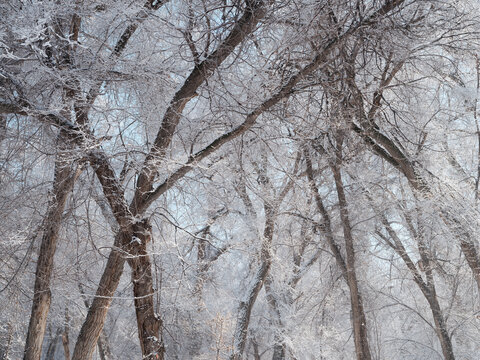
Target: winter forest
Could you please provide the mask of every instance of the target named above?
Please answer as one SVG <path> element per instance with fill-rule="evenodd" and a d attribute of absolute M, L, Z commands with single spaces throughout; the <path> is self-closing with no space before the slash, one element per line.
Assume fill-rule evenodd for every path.
<path fill-rule="evenodd" d="M 480 0 L 3 0 L 0 4 L 0 310 L 0 360 L 54 360 L 221 360 L 424 360 L 477 360 L 480 352 Z"/>

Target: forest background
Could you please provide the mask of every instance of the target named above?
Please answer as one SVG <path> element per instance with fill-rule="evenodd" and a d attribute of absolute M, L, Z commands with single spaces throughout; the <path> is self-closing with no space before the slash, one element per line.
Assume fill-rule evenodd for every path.
<path fill-rule="evenodd" d="M 480 83 L 480 3 L 475 0 L 188 0 L 106 1 L 6 0 L 0 4 L 0 218 L 0 359 L 102 359 L 298 359 L 477 359 L 480 351 L 480 272 L 479 237 L 480 131 L 478 102 Z"/>

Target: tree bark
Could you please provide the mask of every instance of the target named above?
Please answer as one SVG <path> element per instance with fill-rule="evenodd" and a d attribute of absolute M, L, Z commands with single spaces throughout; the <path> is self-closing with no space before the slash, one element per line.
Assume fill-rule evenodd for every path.
<path fill-rule="evenodd" d="M 1 337 L 2 343 L 0 346 L 0 360 L 7 360 L 9 359 L 9 355 L 11 343 L 13 338 L 13 328 L 10 322 L 8 322 L 7 327 L 7 333 L 6 335 Z"/>
<path fill-rule="evenodd" d="M 115 240 L 114 246 L 109 256 L 106 267 L 101 278 L 95 297 L 89 309 L 86 320 L 83 324 L 76 343 L 72 357 L 72 360 L 88 360 L 92 358 L 93 353 L 95 346 L 102 331 L 106 316 L 114 295 L 115 291 L 118 286 L 123 270 L 125 261 L 125 257 L 120 248 L 121 243 L 129 242 L 133 234 L 130 227 L 118 233 Z"/>
<path fill-rule="evenodd" d="M 322 217 L 322 230 L 326 237 L 327 241 L 345 280 L 349 288 L 352 313 L 352 322 L 354 333 L 354 341 L 357 360 L 367 360 L 371 359 L 370 349 L 369 349 L 366 318 L 355 272 L 355 258 L 353 242 L 353 237 L 351 231 L 351 227 L 346 206 L 346 200 L 341 177 L 337 168 L 332 166 L 338 196 L 346 250 L 346 262 L 334 238 L 330 218 L 325 208 L 321 199 L 315 182 L 311 160 L 308 150 L 304 151 L 307 168 L 307 175 L 311 190 L 314 196 L 316 205 Z"/>
<path fill-rule="evenodd" d="M 265 282 L 265 290 L 268 303 L 274 315 L 274 325 L 275 327 L 274 342 L 272 360 L 284 360 L 286 355 L 285 349 L 286 345 L 282 338 L 280 331 L 283 326 L 279 305 L 272 288 L 272 279 L 270 275 L 267 275 Z"/>
<path fill-rule="evenodd" d="M 44 221 L 44 232 L 42 238 L 36 269 L 33 301 L 31 315 L 29 323 L 24 354 L 24 360 L 40 360 L 42 349 L 42 345 L 45 333 L 48 312 L 50 308 L 51 298 L 50 284 L 53 265 L 54 256 L 56 249 L 63 211 L 68 197 L 73 188 L 77 171 L 74 164 L 67 157 L 70 155 L 60 153 L 57 157 L 55 165 L 55 172 L 53 189 L 52 194 L 53 198 L 50 203 L 47 215 Z M 65 134 L 61 131 L 60 139 L 62 140 Z"/>
<path fill-rule="evenodd" d="M 194 69 L 181 88 L 175 95 L 165 114 L 153 146 L 145 161 L 141 172 L 137 180 L 135 194 L 130 207 L 125 209 L 123 192 L 120 188 L 113 171 L 109 165 L 106 156 L 99 152 L 91 154 L 90 160 L 102 185 L 103 191 L 122 230 L 116 237 L 116 246 L 121 248 L 125 251 L 131 243 L 134 225 L 131 215 L 136 216 L 142 215 L 147 209 L 151 202 L 145 200 L 147 195 L 151 195 L 153 183 L 155 179 L 155 167 L 159 165 L 157 159 L 169 146 L 182 111 L 190 99 L 194 97 L 198 88 L 234 50 L 238 44 L 246 38 L 267 11 L 262 0 L 248 5 L 244 14 L 229 34 L 216 50 Z M 111 253 L 97 291 L 97 296 L 93 302 L 78 338 L 72 360 L 91 359 L 94 345 L 101 331 L 106 314 L 111 303 L 111 299 L 119 282 L 125 260 L 118 249 L 113 249 Z M 147 307 L 136 313 L 149 318 L 139 320 L 143 328 L 139 335 L 149 331 L 155 332 L 159 323 L 152 310 Z M 147 299 L 151 299 L 149 289 L 154 287 L 147 284 L 152 279 L 147 276 L 142 283 L 135 289 L 140 293 L 146 292 Z M 147 261 L 137 262 L 139 268 L 135 271 L 140 274 L 151 274 L 151 266 Z"/>
<path fill-rule="evenodd" d="M 110 347 L 108 340 L 108 338 L 105 332 L 105 329 L 103 328 L 99 338 L 97 344 L 99 351 L 100 359 L 103 360 L 109 360 L 113 359 L 112 353 Z M 82 285 L 78 282 L 78 287 L 81 294 L 86 308 L 89 310 L 90 306 L 84 292 Z"/>
<path fill-rule="evenodd" d="M 69 325 L 70 319 L 68 311 L 68 309 L 66 306 L 65 313 L 65 319 L 64 330 L 62 336 L 62 342 L 64 350 L 64 356 L 65 360 L 70 360 L 69 340 Z"/>
<path fill-rule="evenodd" d="M 161 333 L 162 321 L 155 313 L 152 268 L 151 262 L 147 250 L 147 245 L 151 239 L 151 226 L 147 219 L 135 225 L 133 242 L 136 242 L 131 252 L 132 256 L 128 258 L 128 262 L 132 270 L 132 278 L 135 308 L 137 320 L 138 334 L 142 351 L 143 359 L 154 360 L 163 359 L 164 348 Z"/>
<path fill-rule="evenodd" d="M 332 166 L 340 209 L 340 215 L 343 227 L 343 231 L 345 244 L 347 275 L 347 280 L 350 291 L 351 302 L 353 318 L 354 337 L 357 360 L 371 360 L 371 355 L 368 341 L 367 322 L 364 310 L 362 298 L 360 292 L 356 275 L 354 242 L 344 189 L 340 170 L 337 163 Z M 340 162 L 340 153 L 341 149 L 337 149 L 337 158 L 334 162 Z M 338 147 L 342 146 L 337 143 Z"/>

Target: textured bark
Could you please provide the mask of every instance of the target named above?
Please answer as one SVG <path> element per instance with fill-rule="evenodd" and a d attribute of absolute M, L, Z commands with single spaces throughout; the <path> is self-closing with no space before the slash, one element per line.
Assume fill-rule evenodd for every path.
<path fill-rule="evenodd" d="M 110 347 L 109 342 L 104 329 L 103 328 L 97 343 L 99 354 L 101 360 L 112 360 L 113 356 Z"/>
<path fill-rule="evenodd" d="M 109 360 L 113 359 L 113 357 L 108 340 L 108 338 L 105 332 L 105 329 L 102 329 L 102 331 L 98 340 L 97 344 L 99 351 L 99 355 L 101 360 Z M 78 282 L 78 287 L 81 295 L 82 295 L 85 307 L 88 309 L 90 308 L 90 304 L 89 304 L 87 299 L 84 294 L 85 294 L 82 285 Z"/>
<path fill-rule="evenodd" d="M 119 248 L 122 242 L 130 241 L 132 236 L 131 229 L 127 228 L 119 233 L 115 240 L 114 247 L 109 256 L 106 267 L 103 273 L 93 301 L 89 309 L 86 320 L 83 324 L 76 343 L 72 357 L 72 360 L 87 360 L 91 359 L 98 339 L 102 331 L 106 316 L 114 295 L 115 291 L 118 286 L 123 271 L 125 260 L 124 255 Z"/>
<path fill-rule="evenodd" d="M 7 333 L 6 335 L 1 337 L 0 352 L 0 360 L 7 360 L 9 359 L 9 355 L 11 344 L 13 337 L 13 328 L 10 322 L 7 325 Z"/>
<path fill-rule="evenodd" d="M 155 314 L 152 269 L 150 258 L 147 251 L 147 245 L 151 237 L 151 225 L 145 220 L 135 225 L 133 242 L 135 245 L 131 252 L 132 256 L 127 260 L 132 270 L 132 278 L 135 308 L 137 320 L 138 334 L 142 351 L 143 359 L 154 360 L 163 360 L 164 348 L 161 336 L 161 329 L 162 323 L 159 317 Z"/>
<path fill-rule="evenodd" d="M 118 285 L 122 273 L 125 260 L 122 254 L 117 250 L 112 250 L 105 270 L 102 277 L 99 288 L 97 290 L 95 298 L 91 305 L 86 319 L 83 325 L 76 343 L 73 355 L 71 360 L 78 360 L 91 359 L 94 350 L 104 324 L 107 312 L 111 304 L 114 291 Z"/>
<path fill-rule="evenodd" d="M 5 116 L 0 114 L 0 145 L 6 137 L 7 133 L 7 125 L 6 118 Z"/>
<path fill-rule="evenodd" d="M 28 329 L 24 354 L 24 360 L 39 360 L 41 356 L 43 340 L 44 338 L 48 313 L 50 308 L 51 298 L 50 284 L 53 267 L 53 262 L 57 244 L 63 211 L 68 197 L 73 188 L 76 172 L 74 166 L 68 159 L 62 158 L 65 155 L 59 154 L 55 166 L 55 174 L 52 194 L 53 198 L 50 203 L 47 215 L 44 221 L 44 231 L 38 258 L 35 277 L 34 294 L 31 315 Z"/>

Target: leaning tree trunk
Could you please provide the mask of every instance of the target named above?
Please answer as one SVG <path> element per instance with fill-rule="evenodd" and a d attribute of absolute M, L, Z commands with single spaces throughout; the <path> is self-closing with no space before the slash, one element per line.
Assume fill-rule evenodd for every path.
<path fill-rule="evenodd" d="M 98 350 L 100 358 L 100 360 L 113 360 L 113 356 L 111 350 L 108 340 L 108 338 L 104 328 L 103 328 L 97 342 Z M 90 306 L 84 292 L 82 285 L 78 282 L 78 286 L 81 296 L 82 294 L 84 304 L 87 309 L 91 308 L 90 307 Z"/>
<path fill-rule="evenodd" d="M 87 317 L 82 326 L 72 356 L 72 360 L 87 360 L 91 359 L 97 342 L 103 328 L 107 313 L 113 299 L 113 296 L 118 285 L 124 268 L 125 260 L 125 256 L 119 249 L 124 241 L 130 241 L 132 236 L 131 228 L 128 228 L 118 233 L 114 243 L 114 246 L 110 254 L 94 298 L 88 312 Z"/>

